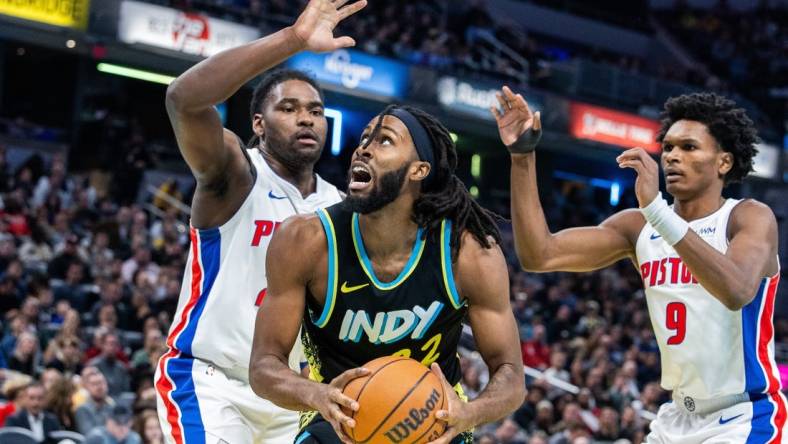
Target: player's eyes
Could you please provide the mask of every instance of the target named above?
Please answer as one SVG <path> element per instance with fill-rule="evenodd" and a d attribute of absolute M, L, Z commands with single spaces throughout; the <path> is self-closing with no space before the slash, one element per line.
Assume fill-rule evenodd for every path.
<path fill-rule="evenodd" d="M 393 144 L 393 140 L 386 136 L 383 136 L 381 139 L 381 144 L 384 145 L 389 145 Z"/>
<path fill-rule="evenodd" d="M 323 110 L 321 109 L 316 109 L 311 111 L 312 115 L 317 116 L 319 116 L 318 117 L 323 115 Z"/>
<path fill-rule="evenodd" d="M 359 142 L 360 145 L 364 145 L 366 144 L 368 140 L 368 136 L 363 134 Z"/>

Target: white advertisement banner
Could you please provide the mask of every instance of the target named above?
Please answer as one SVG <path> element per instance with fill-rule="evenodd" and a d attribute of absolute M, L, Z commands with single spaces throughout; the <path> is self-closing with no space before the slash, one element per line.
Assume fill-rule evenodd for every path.
<path fill-rule="evenodd" d="M 229 48 L 235 47 L 259 38 L 260 32 L 254 28 L 210 17 L 199 13 L 185 12 L 165 7 L 133 1 L 122 1 L 118 34 L 119 40 L 130 44 L 139 43 L 173 50 L 189 54 L 207 57 Z"/>
<path fill-rule="evenodd" d="M 779 166 L 779 149 L 775 146 L 770 144 L 760 143 L 756 145 L 758 152 L 753 160 L 753 170 L 752 175 L 759 177 L 767 178 L 771 179 L 775 177 L 778 171 Z"/>

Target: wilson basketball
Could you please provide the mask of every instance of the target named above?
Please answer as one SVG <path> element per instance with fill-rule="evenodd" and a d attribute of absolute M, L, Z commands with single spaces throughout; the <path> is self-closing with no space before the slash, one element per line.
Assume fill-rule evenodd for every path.
<path fill-rule="evenodd" d="M 344 411 L 357 422 L 352 430 L 343 426 L 345 433 L 357 444 L 385 444 L 405 442 L 416 444 L 426 443 L 442 434 L 447 423 L 436 419 L 435 413 L 446 405 L 446 397 L 440 379 L 426 367 L 417 361 L 404 357 L 386 356 L 371 361 L 363 366 L 372 372 L 367 376 L 353 380 L 344 387 L 343 393 L 358 402 L 359 408 L 358 412 Z"/>

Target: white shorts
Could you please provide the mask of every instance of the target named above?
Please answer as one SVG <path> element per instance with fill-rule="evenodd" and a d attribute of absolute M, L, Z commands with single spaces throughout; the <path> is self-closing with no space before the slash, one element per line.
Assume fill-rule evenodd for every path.
<path fill-rule="evenodd" d="M 198 359 L 180 357 L 172 351 L 163 356 L 164 363 L 157 366 L 155 381 L 157 396 L 157 409 L 166 442 L 170 444 L 213 444 L 224 442 L 231 444 L 293 444 L 298 428 L 298 413 L 278 407 L 272 403 L 257 396 L 247 382 L 231 375 L 221 369 Z"/>
<path fill-rule="evenodd" d="M 666 403 L 660 407 L 657 417 L 650 425 L 651 431 L 646 439 L 646 444 L 734 444 L 788 444 L 787 403 L 784 395 L 778 393 L 770 395 L 760 395 L 752 401 L 741 402 L 716 412 L 702 415 L 688 413 L 673 402 Z"/>

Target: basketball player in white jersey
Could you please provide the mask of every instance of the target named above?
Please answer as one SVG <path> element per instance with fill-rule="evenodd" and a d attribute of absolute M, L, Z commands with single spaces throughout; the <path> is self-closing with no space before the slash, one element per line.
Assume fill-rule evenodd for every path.
<path fill-rule="evenodd" d="M 251 110 L 254 141 L 252 149 L 246 149 L 235 134 L 222 127 L 215 105 L 224 101 L 248 81 L 300 51 L 325 52 L 356 44 L 350 37 L 333 37 L 333 30 L 340 21 L 365 7 L 366 1 L 311 0 L 294 25 L 254 42 L 217 54 L 192 67 L 172 83 L 167 92 L 167 109 L 180 149 L 197 182 L 191 210 L 191 245 L 179 303 L 167 340 L 168 352 L 160 359 L 155 377 L 158 411 L 167 442 L 180 444 L 215 443 L 292 443 L 297 431 L 298 415 L 257 397 L 248 384 L 248 369 L 256 313 L 266 294 L 265 256 L 273 231 L 289 216 L 311 212 L 342 200 L 339 191 L 312 172 L 321 153 L 327 133 L 322 94 L 316 82 L 298 71 L 276 71 L 264 77 L 254 92 Z M 297 351 L 293 351 L 290 365 L 298 369 Z"/>
<path fill-rule="evenodd" d="M 662 406 L 647 438 L 648 443 L 787 443 L 785 398 L 780 392 L 780 382 L 774 358 L 774 332 L 772 318 L 779 275 L 777 252 L 777 226 L 774 214 L 767 206 L 754 200 L 724 199 L 721 193 L 726 184 L 742 180 L 751 171 L 757 136 L 752 121 L 732 101 L 710 93 L 685 95 L 667 100 L 658 139 L 662 144 L 661 162 L 668 192 L 674 199 L 670 207 L 659 191 L 659 166 L 641 147 L 627 150 L 617 158 L 619 168 L 633 168 L 637 174 L 635 189 L 640 208 L 621 211 L 595 227 L 573 228 L 550 233 L 538 197 L 534 149 L 541 131 L 540 115 L 532 113 L 522 96 L 505 87 L 498 97 L 502 110 L 493 108 L 502 141 L 511 151 L 512 217 L 517 255 L 526 270 L 539 272 L 562 271 L 584 272 L 601 268 L 628 257 L 642 275 L 651 320 L 661 351 L 663 388 L 672 391 L 673 401 Z"/>

